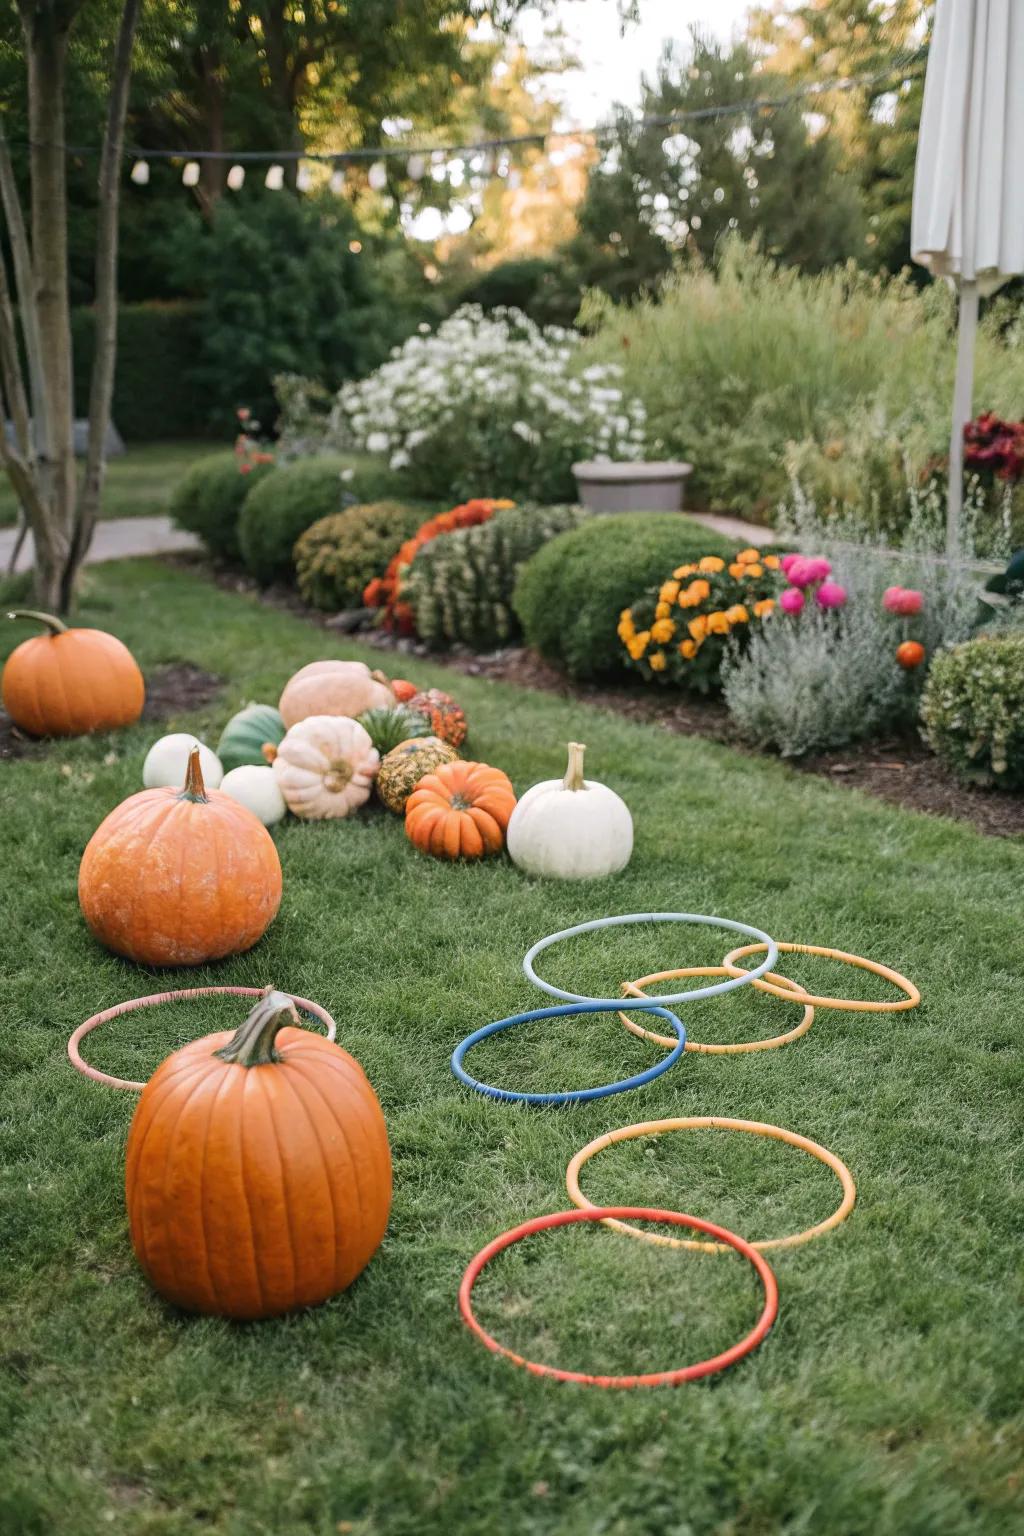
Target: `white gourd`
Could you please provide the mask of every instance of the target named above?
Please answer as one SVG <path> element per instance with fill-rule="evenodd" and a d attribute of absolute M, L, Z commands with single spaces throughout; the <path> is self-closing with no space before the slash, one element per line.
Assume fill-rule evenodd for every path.
<path fill-rule="evenodd" d="M 561 879 L 591 879 L 618 872 L 629 862 L 633 844 L 633 825 L 631 815 L 623 800 L 607 786 L 583 779 L 584 744 L 570 742 L 568 767 L 564 778 L 540 782 L 529 789 L 518 802 L 510 820 L 506 836 L 508 852 L 514 863 L 530 874 Z"/>
<path fill-rule="evenodd" d="M 283 819 L 287 811 L 287 807 L 271 766 L 243 765 L 229 771 L 224 777 L 220 786 L 220 791 L 248 809 L 267 827 L 275 825 Z"/>
<path fill-rule="evenodd" d="M 190 753 L 194 746 L 199 746 L 201 771 L 206 789 L 219 788 L 225 774 L 220 760 L 214 752 L 190 733 L 172 733 L 161 738 L 150 748 L 144 761 L 142 777 L 144 788 L 171 787 L 180 789 L 185 780 Z"/>

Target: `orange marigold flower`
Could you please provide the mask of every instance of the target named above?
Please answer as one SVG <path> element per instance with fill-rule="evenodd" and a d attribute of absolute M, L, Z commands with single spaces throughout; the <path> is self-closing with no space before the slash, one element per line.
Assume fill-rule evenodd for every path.
<path fill-rule="evenodd" d="M 678 648 L 679 652 L 684 659 L 689 660 L 693 659 L 697 652 L 698 647 L 694 640 L 688 639 L 681 642 Z"/>
<path fill-rule="evenodd" d="M 666 643 L 672 639 L 675 633 L 675 625 L 669 618 L 660 618 L 651 627 L 651 638 L 659 645 Z"/>
<path fill-rule="evenodd" d="M 761 563 L 749 563 L 744 568 L 744 573 L 747 578 L 754 579 L 759 578 L 763 573 L 763 568 Z"/>
<path fill-rule="evenodd" d="M 715 556 L 706 556 L 699 561 L 698 568 L 701 572 L 716 573 L 721 572 L 725 567 L 725 561 L 721 557 Z"/>
<path fill-rule="evenodd" d="M 693 563 L 689 563 L 676 568 L 673 572 L 673 577 L 679 579 L 684 579 L 694 574 L 698 567 Z"/>
<path fill-rule="evenodd" d="M 697 603 L 705 601 L 710 596 L 710 583 L 701 577 L 691 583 L 688 590 L 690 595 Z"/>
<path fill-rule="evenodd" d="M 737 580 L 741 579 L 746 574 L 746 567 L 736 562 L 734 562 L 729 565 L 728 569 L 730 576 Z"/>
<path fill-rule="evenodd" d="M 692 639 L 698 642 L 702 641 L 708 632 L 708 618 L 703 615 L 699 615 L 688 622 L 687 628 Z"/>
<path fill-rule="evenodd" d="M 754 613 L 757 618 L 764 618 L 773 612 L 776 605 L 775 600 L 770 598 L 761 600 L 754 605 Z"/>
<path fill-rule="evenodd" d="M 731 624 L 737 624 L 749 622 L 749 614 L 747 608 L 742 604 L 736 604 L 727 609 L 725 615 Z"/>
<path fill-rule="evenodd" d="M 673 580 L 664 582 L 659 591 L 659 601 L 670 604 L 676 601 L 680 588 L 680 583 L 676 580 Z"/>
<path fill-rule="evenodd" d="M 667 659 L 664 652 L 659 650 L 651 653 L 648 659 L 649 664 L 653 671 L 661 671 L 665 669 Z"/>
<path fill-rule="evenodd" d="M 665 619 L 669 617 L 671 612 L 671 604 L 666 601 L 659 601 L 655 609 L 655 619 Z"/>
<path fill-rule="evenodd" d="M 751 564 L 757 562 L 760 558 L 759 550 L 749 547 L 736 555 L 736 561 L 741 564 Z"/>
<path fill-rule="evenodd" d="M 762 563 L 767 569 L 776 570 L 780 568 L 780 562 L 779 557 L 773 554 L 763 556 Z"/>
<path fill-rule="evenodd" d="M 649 631 L 637 632 L 627 646 L 628 652 L 633 660 L 639 660 L 644 654 L 651 637 Z"/>
<path fill-rule="evenodd" d="M 720 610 L 708 615 L 707 620 L 708 633 L 724 635 L 728 633 L 730 626 L 730 622 L 725 612 Z"/>

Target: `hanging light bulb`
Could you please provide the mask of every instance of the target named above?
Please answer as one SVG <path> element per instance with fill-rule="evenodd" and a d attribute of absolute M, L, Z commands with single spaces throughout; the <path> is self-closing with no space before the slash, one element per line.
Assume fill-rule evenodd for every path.
<path fill-rule="evenodd" d="M 241 189 L 244 183 L 245 177 L 245 167 L 239 164 L 234 164 L 229 170 L 226 180 L 227 187 L 233 191 L 237 191 Z"/>
<path fill-rule="evenodd" d="M 296 186 L 298 191 L 303 192 L 308 191 L 312 185 L 312 171 L 310 165 L 301 162 L 298 167 L 296 178 Z"/>
<path fill-rule="evenodd" d="M 516 168 L 512 168 L 508 175 L 507 182 L 510 189 L 515 190 L 521 186 L 522 182 L 522 173 Z"/>
<path fill-rule="evenodd" d="M 148 163 L 144 160 L 136 160 L 133 165 L 130 174 L 130 179 L 135 185 L 144 186 L 148 184 L 150 177 L 150 168 Z"/>
<path fill-rule="evenodd" d="M 330 177 L 329 184 L 331 192 L 339 196 L 344 190 L 346 175 L 345 170 L 340 166 L 335 168 Z"/>
<path fill-rule="evenodd" d="M 406 168 L 409 179 L 415 182 L 422 180 L 426 170 L 426 162 L 423 155 L 415 153 L 408 157 Z"/>
<path fill-rule="evenodd" d="M 379 192 L 384 190 L 387 185 L 387 169 L 384 161 L 376 161 L 370 168 L 368 174 L 368 183 L 371 189 Z"/>
<path fill-rule="evenodd" d="M 182 181 L 185 187 L 194 187 L 199 184 L 200 176 L 200 164 L 196 161 L 188 161 L 183 168 Z"/>
<path fill-rule="evenodd" d="M 282 165 L 278 164 L 273 164 L 268 168 L 265 178 L 265 188 L 276 191 L 282 189 L 284 182 L 284 169 Z"/>

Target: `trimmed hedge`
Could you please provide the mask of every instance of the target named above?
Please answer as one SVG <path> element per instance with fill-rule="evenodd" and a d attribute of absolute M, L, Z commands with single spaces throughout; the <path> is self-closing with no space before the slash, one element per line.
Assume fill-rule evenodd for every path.
<path fill-rule="evenodd" d="M 118 312 L 118 346 L 112 408 L 113 423 L 127 442 L 189 437 L 204 434 L 213 404 L 195 384 L 195 364 L 201 345 L 201 319 L 199 305 L 185 301 L 121 305 Z M 87 416 L 95 330 L 95 316 L 92 308 L 78 308 L 72 311 L 72 328 L 76 415 Z"/>
<path fill-rule="evenodd" d="M 239 546 L 246 569 L 264 585 L 277 580 L 290 580 L 294 573 L 294 550 L 297 540 L 312 524 L 342 508 L 344 485 L 341 476 L 348 463 L 345 458 L 326 455 L 282 465 L 258 483 L 244 501 L 238 527 Z"/>
<path fill-rule="evenodd" d="M 239 559 L 238 523 L 244 502 L 250 490 L 274 470 L 272 465 L 257 465 L 244 475 L 233 452 L 221 452 L 200 458 L 189 469 L 174 490 L 170 504 L 171 515 L 177 525 L 197 535 L 213 556 L 234 561 Z"/>
<path fill-rule="evenodd" d="M 547 659 L 562 666 L 575 678 L 583 679 L 624 672 L 624 653 L 616 632 L 620 614 L 651 585 L 662 580 L 675 566 L 711 554 L 726 556 L 739 546 L 679 513 L 624 513 L 591 517 L 578 528 L 553 538 L 522 568 L 512 601 L 527 641 Z"/>
<path fill-rule="evenodd" d="M 362 606 L 364 587 L 383 572 L 404 541 L 412 537 L 430 512 L 422 506 L 383 501 L 349 507 L 320 519 L 305 530 L 295 544 L 294 557 L 298 587 L 305 601 L 328 612 Z"/>
<path fill-rule="evenodd" d="M 983 784 L 1011 790 L 1024 790 L 1024 636 L 1015 633 L 974 639 L 936 656 L 930 668 L 920 709 L 928 744 L 962 782 Z"/>

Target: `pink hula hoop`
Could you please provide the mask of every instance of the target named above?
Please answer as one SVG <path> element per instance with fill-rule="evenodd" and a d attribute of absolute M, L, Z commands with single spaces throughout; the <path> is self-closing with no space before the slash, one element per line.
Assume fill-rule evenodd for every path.
<path fill-rule="evenodd" d="M 69 1039 L 67 1047 L 68 1056 L 73 1066 L 86 1077 L 110 1087 L 127 1090 L 140 1091 L 145 1087 L 144 1083 L 117 1078 L 91 1066 L 82 1059 L 79 1049 L 80 1044 L 87 1034 L 114 1018 L 137 1009 L 175 1001 L 213 995 L 226 994 L 257 998 L 263 995 L 264 988 L 236 986 L 210 986 L 157 993 L 120 1003 L 94 1015 L 78 1026 Z M 336 1023 L 326 1010 L 315 1002 L 287 993 L 297 1007 L 311 1014 L 326 1026 L 328 1040 L 334 1041 L 336 1037 Z"/>

